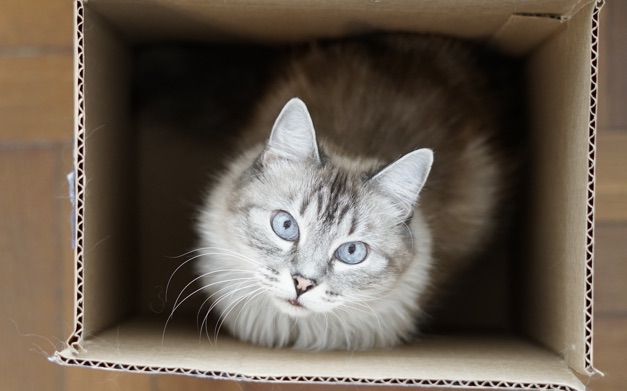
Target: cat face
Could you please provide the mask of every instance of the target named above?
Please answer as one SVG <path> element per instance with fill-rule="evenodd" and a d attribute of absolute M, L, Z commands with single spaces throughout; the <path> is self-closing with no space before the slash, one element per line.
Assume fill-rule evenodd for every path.
<path fill-rule="evenodd" d="M 379 170 L 372 166 L 346 163 L 337 158 L 321 153 L 307 109 L 301 101 L 294 99 L 287 104 L 277 119 L 267 145 L 256 161 L 239 180 L 229 202 L 229 220 L 224 222 L 224 229 L 236 251 L 252 261 L 240 266 L 251 269 L 258 285 L 263 288 L 263 293 L 278 310 L 291 316 L 300 317 L 316 313 L 327 313 L 345 307 L 358 311 L 368 312 L 367 303 L 381 298 L 392 289 L 412 258 L 414 241 L 408 222 L 432 163 L 432 153 L 428 150 L 418 150 Z"/>

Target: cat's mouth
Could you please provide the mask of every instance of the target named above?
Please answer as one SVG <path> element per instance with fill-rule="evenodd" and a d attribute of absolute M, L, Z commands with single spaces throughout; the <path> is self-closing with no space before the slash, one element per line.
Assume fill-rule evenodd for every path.
<path fill-rule="evenodd" d="M 288 315 L 295 317 L 301 317 L 309 315 L 311 312 L 308 308 L 301 303 L 298 298 L 292 299 L 288 299 L 275 297 L 274 300 L 277 307 L 280 311 Z"/>
<path fill-rule="evenodd" d="M 286 301 L 293 306 L 298 307 L 302 307 L 302 304 L 297 300 L 299 299 L 291 299 Z"/>

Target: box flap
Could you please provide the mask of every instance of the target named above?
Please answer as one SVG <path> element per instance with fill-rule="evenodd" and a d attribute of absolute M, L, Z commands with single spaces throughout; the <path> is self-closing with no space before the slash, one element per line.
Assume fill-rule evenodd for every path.
<path fill-rule="evenodd" d="M 467 37 L 490 37 L 514 14 L 559 15 L 570 15 L 586 0 L 529 1 L 525 0 L 486 0 L 478 2 L 455 0 L 416 0 L 412 1 L 396 0 L 370 1 L 351 0 L 339 2 L 326 0 L 312 1 L 271 0 L 267 1 L 241 0 L 218 2 L 140 0 L 90 0 L 89 7 L 105 16 L 130 38 L 137 41 L 152 41 L 165 39 L 202 39 L 276 41 L 291 41 L 307 39 L 314 37 L 331 37 L 381 29 L 390 30 L 432 32 Z"/>
<path fill-rule="evenodd" d="M 545 16 L 521 14 L 515 14 L 510 16 L 506 23 L 495 33 L 491 39 L 492 43 L 500 50 L 511 55 L 518 56 L 528 53 L 565 26 L 562 19 L 551 16 Z"/>

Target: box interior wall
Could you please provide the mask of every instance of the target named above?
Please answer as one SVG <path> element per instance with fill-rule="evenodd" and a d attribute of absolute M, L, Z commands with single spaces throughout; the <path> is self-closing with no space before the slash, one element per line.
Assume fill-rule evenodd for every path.
<path fill-rule="evenodd" d="M 77 118 L 84 134 L 77 133 L 77 168 L 84 171 L 85 182 L 77 184 L 84 197 L 78 204 L 78 273 L 77 330 L 70 341 L 74 348 L 90 346 L 83 362 L 125 362 L 137 366 L 159 363 L 167 367 L 168 359 L 149 358 L 163 328 L 163 299 L 168 276 L 179 265 L 189 239 L 189 215 L 194 202 L 173 204 L 177 196 L 199 186 L 178 175 L 173 160 L 188 170 L 195 167 L 194 181 L 203 180 L 203 173 L 218 165 L 210 148 L 221 149 L 209 141 L 198 150 L 189 140 L 164 137 L 159 132 L 138 132 L 130 110 L 134 45 L 147 42 L 188 41 L 217 42 L 282 42 L 357 33 L 374 29 L 435 32 L 488 41 L 525 59 L 532 160 L 529 212 L 524 259 L 515 265 L 493 270 L 485 279 L 501 281 L 485 296 L 478 296 L 469 318 L 481 321 L 462 325 L 461 329 L 471 333 L 453 334 L 427 341 L 425 347 L 394 351 L 409 360 L 405 368 L 383 368 L 375 374 L 381 379 L 478 379 L 537 381 L 544 376 L 578 390 L 581 385 L 561 362 L 562 354 L 571 368 L 584 373 L 591 373 L 591 311 L 589 299 L 591 256 L 590 175 L 591 127 L 595 119 L 590 109 L 591 89 L 591 50 L 597 4 L 573 1 L 549 1 L 536 4 L 520 1 L 480 2 L 484 7 L 470 7 L 468 2 L 398 2 L 369 6 L 347 1 L 329 14 L 327 2 L 292 5 L 279 1 L 253 5 L 235 2 L 228 7 L 211 3 L 96 1 L 78 5 L 80 47 L 85 50 L 76 57 L 80 89 Z M 207 355 L 188 343 L 197 340 L 198 332 L 176 322 L 159 349 L 166 356 L 189 355 L 186 368 L 207 373 L 214 364 L 213 374 L 269 380 L 292 376 L 302 380 L 339 378 L 362 379 L 373 375 L 356 369 L 359 361 L 372 366 L 379 353 L 364 353 L 353 362 L 339 353 L 320 356 L 343 365 L 339 371 L 321 363 L 313 370 L 297 368 L 280 369 L 280 363 L 262 367 L 263 357 L 284 360 L 306 360 L 303 355 L 248 347 L 226 338 L 222 346 L 203 346 L 212 353 Z M 120 358 L 88 335 L 97 335 L 100 340 L 114 337 L 130 344 Z M 461 352 L 468 352 L 468 370 L 457 376 L 446 359 L 454 359 Z M 524 369 L 499 374 L 498 357 L 508 357 L 507 366 L 517 361 Z M 517 331 L 486 339 L 476 331 Z M 181 235 L 168 242 L 167 226 L 174 227 Z M 441 366 L 427 364 L 433 357 L 439 357 Z M 228 362 L 244 355 L 249 363 Z M 172 295 L 184 282 L 175 280 Z M 479 368 L 489 362 L 495 372 Z M 161 316 L 137 316 L 161 312 Z"/>

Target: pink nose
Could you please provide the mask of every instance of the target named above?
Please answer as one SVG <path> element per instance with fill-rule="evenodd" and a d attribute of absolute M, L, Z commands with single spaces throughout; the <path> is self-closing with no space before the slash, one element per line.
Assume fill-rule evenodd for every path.
<path fill-rule="evenodd" d="M 296 289 L 297 297 L 303 294 L 314 287 L 316 283 L 312 280 L 303 277 L 299 275 L 294 275 L 293 277 L 293 281 Z"/>

